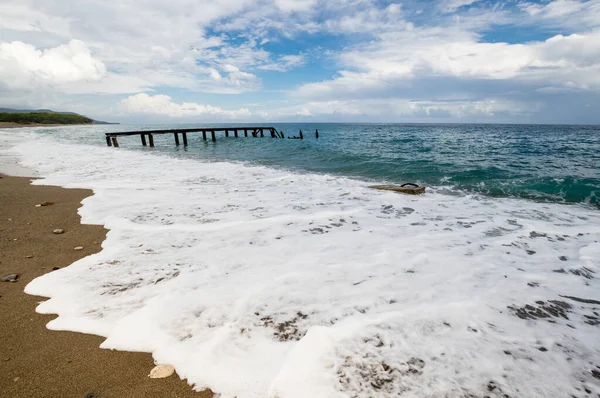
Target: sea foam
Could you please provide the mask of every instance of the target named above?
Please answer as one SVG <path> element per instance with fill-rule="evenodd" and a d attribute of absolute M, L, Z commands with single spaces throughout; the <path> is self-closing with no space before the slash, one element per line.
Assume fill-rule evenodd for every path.
<path fill-rule="evenodd" d="M 28 284 L 25 292 L 51 298 L 38 306 L 38 312 L 59 314 L 47 327 L 96 334 L 106 337 L 103 348 L 151 352 L 158 363 L 174 364 L 178 374 L 199 390 L 209 387 L 224 397 L 412 397 L 513 396 L 531 397 L 586 396 L 586 390 L 600 393 L 600 382 L 592 371 L 600 372 L 600 349 L 598 308 L 600 265 L 600 212 L 581 206 L 537 203 L 518 199 L 495 199 L 435 188 L 419 198 L 371 190 L 366 182 L 320 174 L 301 173 L 240 163 L 177 159 L 168 156 L 35 139 L 14 148 L 24 164 L 45 178 L 33 183 L 93 189 L 94 195 L 84 200 L 80 213 L 84 223 L 103 224 L 110 230 L 100 253 L 81 259 L 69 267 L 44 275 Z"/>

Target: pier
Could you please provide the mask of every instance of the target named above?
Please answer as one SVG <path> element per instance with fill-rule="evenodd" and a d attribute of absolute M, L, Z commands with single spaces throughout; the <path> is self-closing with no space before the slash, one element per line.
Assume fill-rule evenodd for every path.
<path fill-rule="evenodd" d="M 188 146 L 188 133 L 202 133 L 203 140 L 207 140 L 209 133 L 211 141 L 216 141 L 218 132 L 224 132 L 224 136 L 229 137 L 231 133 L 235 139 L 242 136 L 246 137 L 261 138 L 266 135 L 272 138 L 277 138 L 281 139 L 285 138 L 283 132 L 278 132 L 274 127 L 217 127 L 213 128 L 203 128 L 181 129 L 134 131 L 105 133 L 107 146 L 119 147 L 118 138 L 129 136 L 139 136 L 143 146 L 147 146 L 154 147 L 154 135 L 173 134 L 175 145 L 180 145 L 182 140 L 184 146 Z M 300 132 L 300 137 L 302 137 L 302 132 Z"/>

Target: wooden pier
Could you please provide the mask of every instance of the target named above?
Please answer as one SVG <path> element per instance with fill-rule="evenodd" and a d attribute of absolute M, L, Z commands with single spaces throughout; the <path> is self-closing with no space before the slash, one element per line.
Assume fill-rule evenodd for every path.
<path fill-rule="evenodd" d="M 241 136 L 259 138 L 265 137 L 265 133 L 272 138 L 285 138 L 283 132 L 278 132 L 274 127 L 216 127 L 214 128 L 204 128 L 182 129 L 135 131 L 105 133 L 107 146 L 119 147 L 118 141 L 118 137 L 129 136 L 139 136 L 143 146 L 147 146 L 154 147 L 154 135 L 167 134 L 173 134 L 175 145 L 180 145 L 180 133 L 184 146 L 188 146 L 188 133 L 202 133 L 203 140 L 207 140 L 207 134 L 210 134 L 211 141 L 216 141 L 216 132 L 224 132 L 225 137 L 229 137 L 231 132 L 236 139 Z M 303 138 L 300 132 L 301 139 Z"/>

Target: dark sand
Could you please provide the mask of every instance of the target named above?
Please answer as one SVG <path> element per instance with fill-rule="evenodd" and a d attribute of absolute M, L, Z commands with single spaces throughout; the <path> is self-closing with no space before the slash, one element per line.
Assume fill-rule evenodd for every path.
<path fill-rule="evenodd" d="M 15 283 L 0 282 L 0 397 L 55 398 L 113 397 L 118 398 L 142 397 L 147 398 L 185 397 L 206 398 L 213 397 L 211 392 L 197 393 L 176 375 L 163 379 L 151 379 L 146 376 L 155 365 L 150 354 L 103 350 L 98 348 L 104 338 L 79 333 L 50 331 L 44 326 L 55 316 L 36 314 L 35 307 L 43 298 L 26 295 L 23 290 L 27 283 L 37 276 L 52 271 L 53 267 L 64 267 L 81 258 L 99 251 L 106 232 L 102 226 L 81 225 L 77 213 L 81 200 L 92 193 L 86 190 L 70 190 L 54 187 L 31 186 L 29 178 L 0 176 L 0 277 L 17 272 L 21 278 Z M 40 207 L 34 206 L 45 201 L 56 203 L 52 206 Z M 65 234 L 56 235 L 51 232 L 57 228 L 65 229 Z M 76 246 L 83 246 L 84 250 L 74 251 Z"/>

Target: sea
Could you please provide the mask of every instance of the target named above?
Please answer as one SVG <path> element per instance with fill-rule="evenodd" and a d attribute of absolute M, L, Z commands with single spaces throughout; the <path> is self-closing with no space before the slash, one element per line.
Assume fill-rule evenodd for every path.
<path fill-rule="evenodd" d="M 102 224 L 109 229 L 102 251 L 38 278 L 25 287 L 26 293 L 49 297 L 36 311 L 59 315 L 47 328 L 95 334 L 106 338 L 101 348 L 151 352 L 157 364 L 170 364 L 196 390 L 210 388 L 224 398 L 553 397 L 600 397 L 600 126 L 455 124 L 272 124 L 287 137 L 303 132 L 304 140 L 223 136 L 220 132 L 216 142 L 202 140 L 202 134 L 188 133 L 188 147 L 175 145 L 173 135 L 155 135 L 155 148 L 142 146 L 138 137 L 119 137 L 119 148 L 107 147 L 104 133 L 115 131 L 204 127 L 209 125 L 102 125 L 0 130 L 0 171 L 39 176 L 32 184 L 92 189 L 94 194 L 84 200 L 79 211 L 83 223 Z M 376 184 L 398 184 L 412 182 L 428 186 L 425 195 L 413 196 L 369 188 Z"/>

